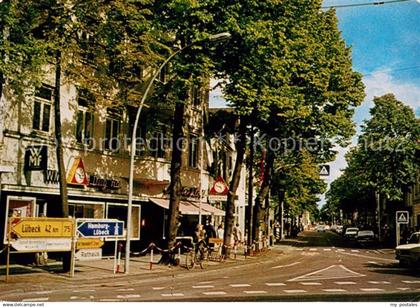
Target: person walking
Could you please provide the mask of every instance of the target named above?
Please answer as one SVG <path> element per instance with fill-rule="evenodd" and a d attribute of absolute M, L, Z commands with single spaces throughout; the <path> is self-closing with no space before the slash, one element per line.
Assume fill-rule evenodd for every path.
<path fill-rule="evenodd" d="M 221 223 L 218 227 L 217 232 L 217 237 L 220 239 L 224 239 L 224 231 L 223 226 Z"/>

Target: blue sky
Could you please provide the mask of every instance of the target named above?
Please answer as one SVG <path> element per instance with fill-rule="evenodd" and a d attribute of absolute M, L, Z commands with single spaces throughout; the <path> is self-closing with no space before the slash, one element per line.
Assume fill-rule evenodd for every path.
<path fill-rule="evenodd" d="M 392 92 L 400 100 L 411 106 L 420 117 L 420 0 L 413 0 L 404 2 L 390 4 L 344 8 L 336 8 L 342 35 L 348 46 L 352 47 L 352 59 L 354 69 L 364 75 L 363 81 L 366 87 L 366 97 L 361 106 L 356 109 L 354 119 L 358 127 L 358 133 L 363 120 L 369 119 L 369 110 L 373 104 L 372 100 L 374 96 L 379 96 Z M 331 176 L 325 179 L 330 183 L 339 176 L 346 163 L 344 159 L 344 155 L 348 148 L 340 148 L 338 157 L 331 165 Z M 378 0 L 324 0 L 324 6 L 373 3 Z M 226 105 L 219 88 L 211 93 L 210 105 L 214 107 Z M 357 137 L 352 139 L 355 143 Z M 391 0 L 382 0 L 386 2 Z"/>

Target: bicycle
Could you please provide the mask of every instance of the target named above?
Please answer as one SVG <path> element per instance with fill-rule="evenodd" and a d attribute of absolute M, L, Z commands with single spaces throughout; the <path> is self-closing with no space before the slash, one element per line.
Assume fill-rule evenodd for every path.
<path fill-rule="evenodd" d="M 206 265 L 206 262 L 208 258 L 208 249 L 207 245 L 204 240 L 202 240 L 197 243 L 193 244 L 193 248 L 186 254 L 186 267 L 188 270 L 192 270 L 196 265 L 200 265 L 201 269 L 204 269 Z"/>

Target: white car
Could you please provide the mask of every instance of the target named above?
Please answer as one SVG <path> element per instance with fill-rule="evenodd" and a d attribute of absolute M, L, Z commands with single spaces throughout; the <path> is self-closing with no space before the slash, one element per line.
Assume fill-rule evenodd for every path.
<path fill-rule="evenodd" d="M 361 230 L 357 232 L 356 240 L 360 243 L 369 243 L 374 242 L 375 238 L 375 235 L 373 231 L 371 230 Z"/>
<path fill-rule="evenodd" d="M 357 235 L 359 231 L 359 228 L 354 227 L 350 227 L 346 229 L 345 234 L 344 233 L 345 238 L 349 239 L 353 239 L 356 238 Z"/>
<path fill-rule="evenodd" d="M 410 237 L 407 243 L 408 244 L 403 244 L 396 247 L 396 259 L 399 260 L 400 266 L 411 265 L 413 266 L 417 264 L 419 267 L 420 265 L 420 232 L 414 232 Z"/>
<path fill-rule="evenodd" d="M 325 232 L 325 225 L 317 225 L 316 228 L 317 232 Z"/>

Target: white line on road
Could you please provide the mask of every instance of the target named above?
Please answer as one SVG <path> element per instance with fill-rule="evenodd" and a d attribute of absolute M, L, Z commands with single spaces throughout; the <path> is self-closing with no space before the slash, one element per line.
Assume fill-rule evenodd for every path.
<path fill-rule="evenodd" d="M 38 291 L 34 293 L 40 295 L 45 294 L 50 294 L 53 292 L 51 291 Z"/>
<path fill-rule="evenodd" d="M 82 289 L 80 290 L 73 290 L 74 293 L 89 292 L 96 292 L 96 290 L 94 289 Z"/>
<path fill-rule="evenodd" d="M 213 288 L 215 287 L 212 285 L 198 285 L 196 286 L 192 286 L 192 288 L 197 289 Z"/>
<path fill-rule="evenodd" d="M 371 261 L 366 262 L 369 264 L 379 264 L 377 262 Z"/>
<path fill-rule="evenodd" d="M 317 251 L 317 248 L 310 248 L 309 251 Z"/>
<path fill-rule="evenodd" d="M 139 298 L 142 296 L 138 294 L 129 294 L 127 295 L 117 295 L 117 298 L 122 299 L 135 298 Z"/>
<path fill-rule="evenodd" d="M 233 288 L 240 287 L 250 287 L 250 284 L 230 284 L 230 287 L 235 287 Z"/>
<path fill-rule="evenodd" d="M 213 283 L 213 281 L 200 281 L 202 282 L 198 282 L 198 284 L 206 284 Z"/>
<path fill-rule="evenodd" d="M 361 251 L 357 250 L 351 250 L 351 252 L 359 253 Z"/>
<path fill-rule="evenodd" d="M 331 266 L 300 276 L 287 280 L 292 282 L 295 281 L 304 281 L 315 280 L 336 279 L 341 278 L 360 277 L 365 276 L 365 275 L 355 272 L 349 269 L 342 265 L 331 265 Z M 328 276 L 315 276 L 318 274 L 322 272 L 323 272 L 336 267 L 338 267 L 346 271 L 351 274 L 353 276 L 349 276 L 348 274 L 340 276 L 335 275 L 338 273 L 334 272 L 334 275 Z"/>
<path fill-rule="evenodd" d="M 307 286 L 320 285 L 322 285 L 322 283 L 314 282 L 301 282 L 300 284 Z"/>
<path fill-rule="evenodd" d="M 308 291 L 304 290 L 298 289 L 295 289 L 291 290 L 283 290 L 284 292 L 289 293 L 304 293 Z"/>
<path fill-rule="evenodd" d="M 70 300 L 75 300 L 80 298 L 77 296 L 72 296 L 71 295 Z"/>
<path fill-rule="evenodd" d="M 344 252 L 346 250 L 342 249 L 337 249 L 337 251 Z"/>
<path fill-rule="evenodd" d="M 390 282 L 386 281 L 368 281 L 368 283 L 373 284 L 390 284 Z"/>
<path fill-rule="evenodd" d="M 167 287 L 152 287 L 153 290 L 162 290 L 166 288 Z"/>
<path fill-rule="evenodd" d="M 342 289 L 322 289 L 322 291 L 327 292 L 346 292 L 346 290 Z"/>
<path fill-rule="evenodd" d="M 263 294 L 267 293 L 266 291 L 256 290 L 252 291 L 242 291 L 246 294 Z"/>
<path fill-rule="evenodd" d="M 415 284 L 419 283 L 420 285 L 420 280 L 417 280 L 413 281 L 401 281 L 404 283 L 411 284 Z"/>
<path fill-rule="evenodd" d="M 21 300 L 24 302 L 29 301 L 27 302 L 38 301 L 47 301 L 50 299 L 47 297 L 40 297 L 38 298 L 33 298 L 25 299 Z"/>
<path fill-rule="evenodd" d="M 296 251 L 303 251 L 305 249 L 301 248 L 296 248 Z"/>
<path fill-rule="evenodd" d="M 125 289 L 118 289 L 115 291 L 120 292 L 124 292 L 133 291 L 136 289 L 132 288 L 129 288 Z"/>
<path fill-rule="evenodd" d="M 107 302 L 117 302 L 120 300 L 116 299 L 101 299 L 98 301 Z"/>
<path fill-rule="evenodd" d="M 322 250 L 327 251 L 331 251 L 331 249 L 329 248 L 325 248 Z"/>
<path fill-rule="evenodd" d="M 369 292 L 384 291 L 385 291 L 384 289 L 376 288 L 361 288 L 360 290 L 362 291 Z"/>
<path fill-rule="evenodd" d="M 337 281 L 339 282 L 334 282 L 335 284 L 340 285 L 355 285 L 356 283 L 357 282 L 347 281 Z"/>
<path fill-rule="evenodd" d="M 203 292 L 204 295 L 226 295 L 226 292 L 222 291 L 216 291 L 212 292 Z"/>
<path fill-rule="evenodd" d="M 406 291 L 412 289 L 410 288 L 396 288 L 397 290 Z"/>
<path fill-rule="evenodd" d="M 360 255 L 352 253 L 340 252 L 342 254 L 346 255 L 350 255 L 354 257 L 359 257 L 371 259 L 378 259 L 384 261 L 393 262 L 397 262 L 396 260 L 392 259 L 383 258 L 371 256 L 364 255 Z"/>
<path fill-rule="evenodd" d="M 273 269 L 282 268 L 294 266 L 301 263 L 302 262 L 294 262 L 294 263 L 283 265 L 275 266 L 271 268 Z"/>
<path fill-rule="evenodd" d="M 182 293 L 165 293 L 160 295 L 163 297 L 182 297 L 185 295 Z"/>
<path fill-rule="evenodd" d="M 280 286 L 284 286 L 287 284 L 283 283 L 266 283 L 267 286 L 272 287 Z"/>

